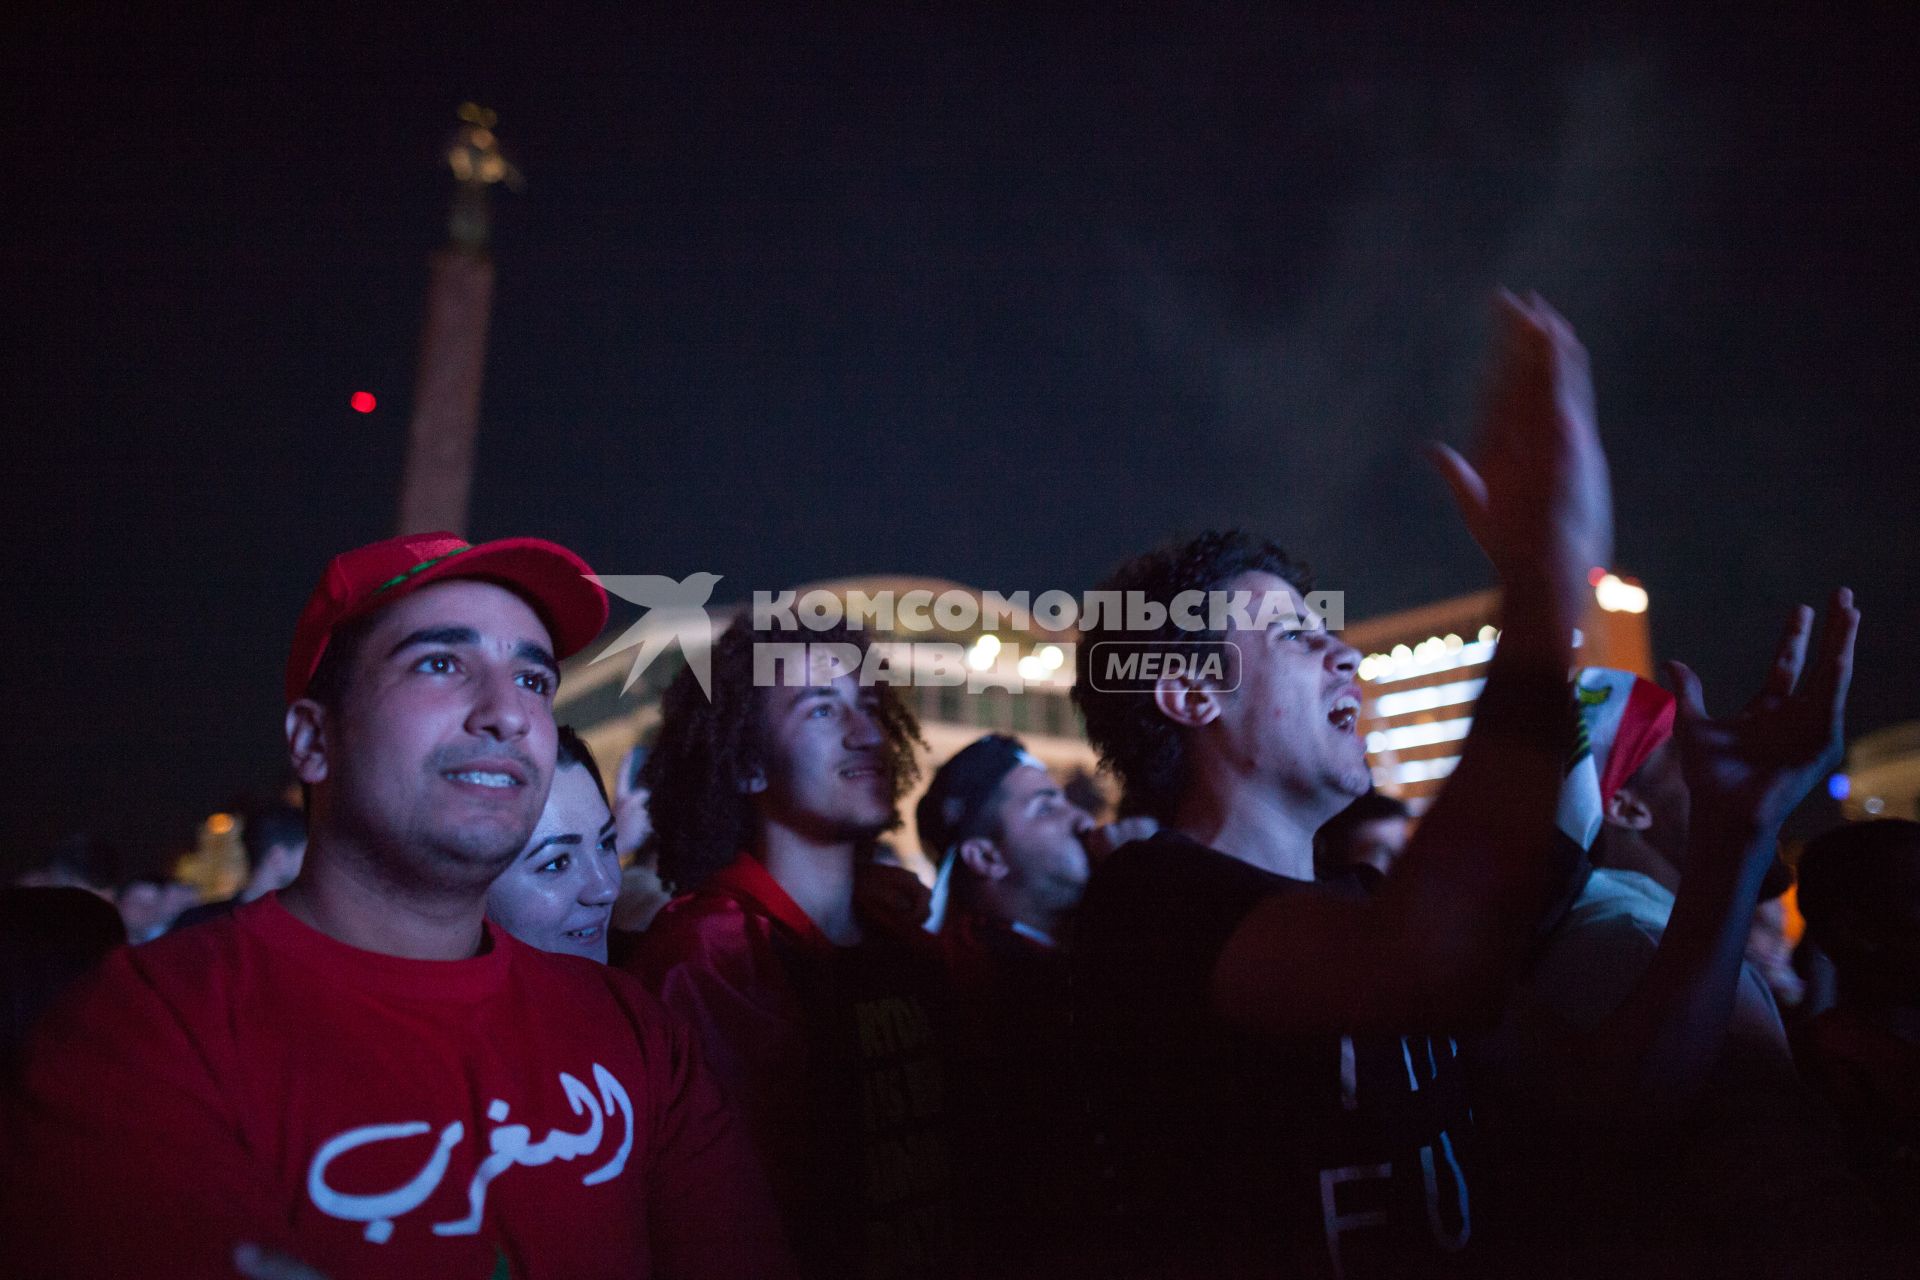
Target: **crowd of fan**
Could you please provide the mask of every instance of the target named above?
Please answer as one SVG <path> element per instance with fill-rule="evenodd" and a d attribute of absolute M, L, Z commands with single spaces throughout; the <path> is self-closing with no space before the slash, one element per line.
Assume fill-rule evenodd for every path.
<path fill-rule="evenodd" d="M 1502 631 L 1457 769 L 1424 813 L 1374 792 L 1358 724 L 1357 654 L 1324 626 L 1110 634 L 1175 650 L 1231 638 L 1232 679 L 1173 674 L 1128 686 L 1086 677 L 1102 631 L 1081 636 L 1074 702 L 1119 791 L 1117 814 L 1070 792 L 1015 738 L 990 734 L 939 763 L 912 817 L 937 874 L 930 888 L 891 859 L 886 841 L 916 780 L 920 730 L 894 689 L 830 668 L 784 684 L 756 682 L 755 646 L 799 639 L 866 645 L 859 630 L 795 633 L 740 619 L 667 689 L 654 735 L 607 779 L 584 742 L 552 717 L 560 663 L 603 629 L 607 599 L 572 552 L 534 539 L 393 538 L 334 558 L 297 623 L 285 688 L 287 755 L 304 800 L 242 815 L 249 875 L 233 899 L 207 904 L 164 880 L 103 885 L 97 848 L 75 841 L 0 896 L 7 1007 L 0 1233 L 14 1275 L 334 1277 L 1256 1277 L 1913 1274 L 1920 1207 L 1920 823 L 1847 824 L 1781 861 L 1781 824 L 1838 761 L 1858 614 L 1845 590 L 1754 643 L 1757 683 L 1713 698 L 1677 663 L 1670 693 L 1625 673 L 1575 667 L 1572 633 L 1611 543 L 1612 503 L 1582 348 L 1544 302 L 1507 298 L 1475 461 L 1436 446 L 1435 460 L 1503 585 Z M 1212 532 L 1129 560 L 1099 587 L 1164 603 L 1192 590 L 1301 603 L 1308 573 L 1267 541 Z M 1788 960 L 1780 900 L 1796 876 L 1807 937 Z"/>

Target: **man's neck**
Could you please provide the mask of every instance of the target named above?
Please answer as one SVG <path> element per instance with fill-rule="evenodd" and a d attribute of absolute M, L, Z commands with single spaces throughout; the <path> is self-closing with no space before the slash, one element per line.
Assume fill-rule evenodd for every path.
<path fill-rule="evenodd" d="M 764 826 L 755 853 L 773 878 L 830 941 L 843 947 L 860 942 L 862 934 L 853 910 L 855 845 L 852 841 L 823 843 L 788 828 L 770 824 Z"/>
<path fill-rule="evenodd" d="M 1634 831 L 1609 829 L 1604 832 L 1596 864 L 1604 869 L 1632 872 L 1647 876 L 1669 892 L 1677 893 L 1681 877 L 1677 866 Z"/>
<path fill-rule="evenodd" d="M 1222 853 L 1273 874 L 1306 881 L 1314 880 L 1313 835 L 1331 813 L 1309 812 L 1301 803 L 1245 777 L 1213 774 L 1196 762 L 1195 781 L 1183 798 L 1173 825 L 1179 832 Z"/>
<path fill-rule="evenodd" d="M 428 896 L 408 893 L 372 873 L 369 861 L 338 849 L 330 850 L 317 832 L 299 876 L 280 893 L 280 901 L 296 918 L 347 946 L 406 959 L 443 960 L 469 959 L 478 953 L 484 934 L 485 894 Z"/>

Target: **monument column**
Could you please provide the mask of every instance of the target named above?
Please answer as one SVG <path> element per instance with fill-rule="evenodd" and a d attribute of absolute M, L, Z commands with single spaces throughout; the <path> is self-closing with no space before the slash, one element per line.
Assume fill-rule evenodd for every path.
<path fill-rule="evenodd" d="M 489 249 L 488 187 L 504 182 L 517 190 L 521 176 L 503 157 L 493 130 L 496 113 L 468 102 L 459 111 L 462 124 L 446 155 L 457 183 L 450 219 L 448 243 L 431 254 L 429 284 L 398 519 L 398 533 L 445 529 L 465 536 L 494 276 Z"/>

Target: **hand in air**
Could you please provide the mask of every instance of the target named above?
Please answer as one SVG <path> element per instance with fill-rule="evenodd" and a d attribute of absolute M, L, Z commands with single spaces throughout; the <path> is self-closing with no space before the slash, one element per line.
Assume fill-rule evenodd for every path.
<path fill-rule="evenodd" d="M 1523 299 L 1502 291 L 1497 304 L 1499 331 L 1473 463 L 1443 444 L 1432 444 L 1430 454 L 1449 486 L 1469 530 L 1510 589 L 1539 589 L 1570 623 L 1579 618 L 1587 599 L 1589 570 L 1611 563 L 1613 518 L 1607 462 L 1599 440 L 1587 354 L 1568 322 L 1536 294 Z"/>
<path fill-rule="evenodd" d="M 1843 749 L 1843 716 L 1860 616 L 1849 590 L 1842 588 L 1831 597 L 1816 656 L 1806 663 L 1814 612 L 1804 604 L 1793 610 L 1761 689 L 1739 712 L 1724 720 L 1712 719 L 1706 710 L 1698 678 L 1684 663 L 1667 664 L 1677 700 L 1675 736 L 1691 799 L 1693 825 L 1699 830 L 1703 823 L 1740 838 L 1775 831 L 1808 792 L 1840 762 Z"/>

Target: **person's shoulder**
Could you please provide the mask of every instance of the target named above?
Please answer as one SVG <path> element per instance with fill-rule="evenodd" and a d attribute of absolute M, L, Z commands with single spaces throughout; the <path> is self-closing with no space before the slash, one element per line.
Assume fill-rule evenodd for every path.
<path fill-rule="evenodd" d="M 752 967 L 769 951 L 772 923 L 732 895 L 703 890 L 679 896 L 661 910 L 633 947 L 627 970 L 655 990 L 671 971 L 686 966 L 733 971 Z"/>
<path fill-rule="evenodd" d="M 1256 896 L 1284 890 L 1292 883 L 1241 861 L 1179 833 L 1163 829 L 1148 838 L 1127 843 L 1103 860 L 1090 877 L 1086 897 L 1089 902 L 1123 901 L 1145 896 L 1164 904 L 1173 892 L 1187 898 L 1197 893 L 1216 892 L 1237 896 Z"/>
<path fill-rule="evenodd" d="M 125 948 L 114 954 L 124 961 L 125 975 L 119 980 L 140 983 L 158 988 L 193 990 L 223 983 L 241 962 L 253 941 L 241 924 L 239 911 L 230 911 L 182 929 L 173 930 L 149 942 Z M 117 967 L 102 966 L 101 976 L 109 976 Z"/>
<path fill-rule="evenodd" d="M 140 1044 L 143 1052 L 159 1052 L 161 1043 L 204 1043 L 233 1025 L 228 1013 L 245 944 L 229 917 L 135 946 L 119 945 L 60 996 L 35 1033 L 37 1040 L 57 1053 L 89 1045 L 89 1052 L 105 1052 L 110 1045 Z"/>
<path fill-rule="evenodd" d="M 614 966 L 576 955 L 543 951 L 510 936 L 504 930 L 499 933 L 499 944 L 511 951 L 509 969 L 513 981 L 530 998 L 545 1005 L 564 1004 L 578 1007 L 584 1015 L 597 1016 L 613 1006 L 633 1018 L 646 1019 L 666 1016 L 664 1009 L 639 978 Z"/>
<path fill-rule="evenodd" d="M 211 921 L 230 917 L 242 903 L 235 897 L 197 904 L 183 912 L 174 922 L 169 931 L 169 935 Z"/>

